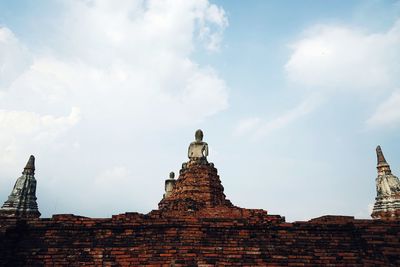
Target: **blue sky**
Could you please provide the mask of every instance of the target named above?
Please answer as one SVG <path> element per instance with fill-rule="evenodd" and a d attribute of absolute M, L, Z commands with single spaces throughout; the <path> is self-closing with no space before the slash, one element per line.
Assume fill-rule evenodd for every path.
<path fill-rule="evenodd" d="M 130 1 L 41 1 L 0 1 L 0 181 L 0 197 L 5 201 L 30 154 L 37 157 L 38 203 L 44 218 L 56 213 L 72 213 L 86 216 L 103 217 L 128 211 L 147 212 L 155 208 L 163 193 L 164 181 L 171 170 L 177 172 L 186 158 L 187 145 L 193 140 L 195 129 L 202 128 L 210 148 L 209 159 L 217 166 L 227 197 L 235 204 L 243 207 L 267 209 L 270 213 L 286 216 L 288 221 L 304 220 L 328 214 L 352 215 L 358 218 L 369 218 L 371 206 L 374 202 L 376 169 L 375 147 L 380 144 L 395 174 L 400 172 L 400 145 L 398 141 L 400 122 L 400 1 L 394 1 Z"/>

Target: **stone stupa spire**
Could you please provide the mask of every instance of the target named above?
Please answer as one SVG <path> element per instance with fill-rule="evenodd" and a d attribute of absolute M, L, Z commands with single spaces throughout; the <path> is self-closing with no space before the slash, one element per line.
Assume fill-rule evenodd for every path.
<path fill-rule="evenodd" d="M 29 174 L 34 175 L 35 169 L 35 157 L 32 155 L 31 155 L 22 173 L 22 174 L 31 175 Z"/>
<path fill-rule="evenodd" d="M 377 195 L 375 204 L 371 216 L 375 219 L 397 220 L 400 219 L 400 182 L 398 178 L 392 174 L 390 167 L 385 158 L 382 151 L 381 147 L 377 146 L 376 150 L 377 158 L 377 171 L 378 175 L 376 179 L 376 187 Z"/>
<path fill-rule="evenodd" d="M 22 173 L 22 176 L 18 178 L 11 193 L 8 198 L 8 199 L 0 209 L 0 216 L 15 217 L 40 217 L 40 214 L 36 200 L 36 180 L 34 176 L 35 170 L 35 157 L 31 155 Z"/>
<path fill-rule="evenodd" d="M 377 159 L 377 165 L 378 175 L 387 174 L 391 174 L 391 171 L 390 166 L 387 162 L 382 151 L 381 147 L 378 145 L 376 149 Z"/>

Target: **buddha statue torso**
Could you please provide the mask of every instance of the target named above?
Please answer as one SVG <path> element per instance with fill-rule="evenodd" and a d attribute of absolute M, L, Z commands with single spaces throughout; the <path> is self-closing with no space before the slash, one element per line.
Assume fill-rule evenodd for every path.
<path fill-rule="evenodd" d="M 205 160 L 208 155 L 208 145 L 207 143 L 202 141 L 203 137 L 203 133 L 201 130 L 197 130 L 195 135 L 196 141 L 192 142 L 189 146 L 188 151 L 188 156 L 191 161 L 196 160 Z"/>

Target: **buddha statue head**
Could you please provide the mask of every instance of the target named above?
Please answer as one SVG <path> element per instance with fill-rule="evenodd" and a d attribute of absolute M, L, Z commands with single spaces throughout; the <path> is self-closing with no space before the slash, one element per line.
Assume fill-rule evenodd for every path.
<path fill-rule="evenodd" d="M 203 138 L 203 133 L 201 129 L 198 129 L 195 133 L 195 138 L 196 142 L 200 142 L 198 143 L 202 142 Z"/>

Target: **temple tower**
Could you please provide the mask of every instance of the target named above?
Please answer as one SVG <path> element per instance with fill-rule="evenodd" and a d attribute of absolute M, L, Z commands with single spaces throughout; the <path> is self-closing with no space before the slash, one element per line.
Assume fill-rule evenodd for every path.
<path fill-rule="evenodd" d="M 36 200 L 36 180 L 34 176 L 35 170 L 35 158 L 31 155 L 22 173 L 22 176 L 18 178 L 11 193 L 8 198 L 3 205 L 0 210 L 0 216 L 15 217 L 40 217 L 40 214 Z"/>
<path fill-rule="evenodd" d="M 377 193 L 376 200 L 371 217 L 375 219 L 390 220 L 400 220 L 400 183 L 398 178 L 392 174 L 390 167 L 385 158 L 382 151 L 380 146 L 376 147 L 377 159 L 377 169 L 378 175 L 376 179 L 376 189 Z"/>
<path fill-rule="evenodd" d="M 203 141 L 203 133 L 201 130 L 197 130 L 195 134 L 195 141 L 190 144 L 188 150 L 188 155 L 189 161 L 182 164 L 179 177 L 174 184 L 172 191 L 165 194 L 164 198 L 159 202 L 159 210 L 166 210 L 193 211 L 208 207 L 224 206 L 229 207 L 233 206 L 230 201 L 225 198 L 224 189 L 219 178 L 216 167 L 214 169 L 214 164 L 207 161 L 208 151 L 208 144 Z"/>

